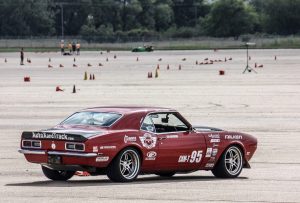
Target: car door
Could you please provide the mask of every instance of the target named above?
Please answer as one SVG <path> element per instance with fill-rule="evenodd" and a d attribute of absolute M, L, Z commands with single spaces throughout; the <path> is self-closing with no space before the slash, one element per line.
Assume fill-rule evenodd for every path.
<path fill-rule="evenodd" d="M 189 129 L 189 125 L 178 116 L 176 112 L 172 113 L 159 113 L 153 114 L 151 118 L 156 129 L 155 133 L 157 138 L 158 151 L 155 165 L 158 170 L 172 171 L 173 170 L 193 170 L 199 168 L 202 160 L 203 154 L 205 151 L 206 145 L 204 136 L 200 135 Z"/>

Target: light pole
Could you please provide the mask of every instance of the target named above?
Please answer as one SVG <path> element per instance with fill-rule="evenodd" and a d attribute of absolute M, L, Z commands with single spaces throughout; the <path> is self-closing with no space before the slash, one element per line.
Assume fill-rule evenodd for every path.
<path fill-rule="evenodd" d="M 63 15 L 64 17 L 63 12 L 64 14 L 63 8 L 63 4 L 62 3 L 60 4 L 61 10 L 61 36 L 63 41 L 64 37 L 64 24 L 63 26 L 64 22 L 64 18 Z"/>
<path fill-rule="evenodd" d="M 253 46 L 256 44 L 254 43 L 249 43 L 249 42 L 245 44 L 246 48 L 246 52 L 247 62 L 246 67 L 243 72 L 243 75 L 246 71 L 250 72 L 252 71 L 256 73 L 257 73 L 254 69 L 249 66 L 249 53 L 248 48 L 249 50 L 249 46 Z"/>

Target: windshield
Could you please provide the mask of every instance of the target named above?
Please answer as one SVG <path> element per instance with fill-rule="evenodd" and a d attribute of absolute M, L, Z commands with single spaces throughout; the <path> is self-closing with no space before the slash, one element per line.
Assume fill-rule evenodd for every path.
<path fill-rule="evenodd" d="M 94 125 L 98 126 L 107 127 L 111 125 L 118 119 L 121 117 L 121 114 L 113 113 L 93 112 L 77 112 L 69 117 L 60 124 L 73 125 Z"/>

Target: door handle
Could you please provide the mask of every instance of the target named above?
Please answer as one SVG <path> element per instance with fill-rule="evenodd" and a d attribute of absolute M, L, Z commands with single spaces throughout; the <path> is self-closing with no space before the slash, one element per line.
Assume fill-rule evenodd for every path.
<path fill-rule="evenodd" d="M 167 139 L 167 137 L 159 137 L 158 140 L 161 141 Z"/>

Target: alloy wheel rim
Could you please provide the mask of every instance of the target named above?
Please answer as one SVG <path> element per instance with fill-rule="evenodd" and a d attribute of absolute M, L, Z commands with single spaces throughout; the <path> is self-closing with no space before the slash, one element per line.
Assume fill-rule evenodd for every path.
<path fill-rule="evenodd" d="M 240 171 L 242 167 L 242 156 L 240 150 L 235 147 L 232 147 L 228 149 L 225 155 L 225 165 L 226 169 L 230 175 L 237 175 Z"/>
<path fill-rule="evenodd" d="M 127 150 L 121 155 L 120 164 L 120 171 L 123 177 L 127 179 L 133 179 L 137 174 L 139 170 L 139 162 L 140 162 L 138 154 L 135 151 L 131 150 Z"/>

